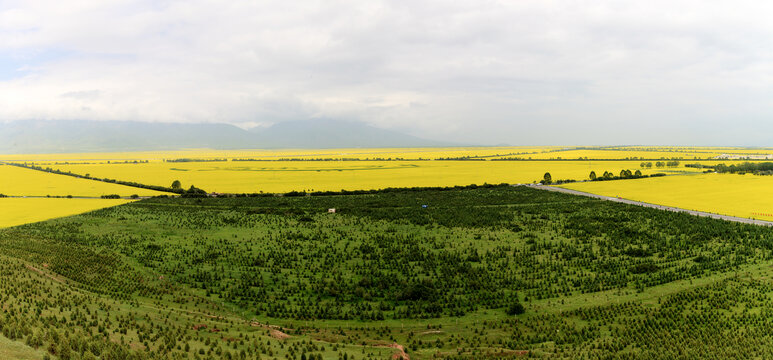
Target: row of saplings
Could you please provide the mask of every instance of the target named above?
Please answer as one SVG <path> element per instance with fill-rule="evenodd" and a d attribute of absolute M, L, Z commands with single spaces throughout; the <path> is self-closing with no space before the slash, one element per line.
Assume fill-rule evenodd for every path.
<path fill-rule="evenodd" d="M 147 245 L 154 238 L 128 235 L 126 231 L 114 234 L 82 234 L 85 250 L 109 242 L 109 249 L 119 249 L 128 256 L 154 260 L 144 265 L 158 268 L 174 279 L 206 290 L 208 294 L 259 313 L 282 318 L 323 319 L 352 319 L 415 318 L 462 315 L 480 308 L 507 308 L 514 302 L 495 289 L 521 290 L 531 300 L 624 287 L 632 284 L 639 288 L 668 282 L 705 271 L 718 271 L 754 259 L 757 255 L 746 247 L 759 247 L 763 242 L 742 243 L 732 251 L 674 267 L 675 262 L 716 237 L 710 234 L 699 237 L 706 230 L 716 229 L 729 241 L 734 230 L 749 231 L 724 224 L 681 221 L 675 214 L 659 220 L 670 232 L 658 237 L 659 229 L 633 230 L 647 223 L 642 220 L 662 215 L 655 211 L 638 214 L 638 208 L 625 209 L 630 225 L 615 219 L 622 209 L 606 204 L 594 204 L 596 208 L 587 210 L 582 205 L 556 203 L 547 195 L 548 206 L 528 208 L 536 215 L 514 213 L 507 208 L 495 207 L 485 218 L 507 219 L 506 212 L 519 227 L 543 229 L 560 222 L 567 235 L 561 241 L 582 243 L 573 232 L 579 229 L 584 233 L 595 231 L 594 237 L 611 239 L 598 242 L 590 239 L 586 250 L 535 238 L 526 242 L 527 247 L 512 247 L 512 239 L 533 235 L 520 232 L 506 235 L 500 232 L 483 236 L 479 230 L 472 230 L 466 235 L 459 228 L 447 233 L 440 228 L 424 233 L 411 229 L 382 233 L 364 229 L 374 224 L 359 218 L 363 230 L 340 233 L 334 217 L 312 218 L 313 222 L 301 227 L 295 220 L 295 215 L 259 215 L 236 218 L 227 229 L 237 230 L 243 225 L 255 225 L 250 219 L 264 221 L 270 236 L 227 239 L 213 234 L 211 239 L 187 233 L 185 228 L 174 231 L 195 241 L 192 247 L 158 242 Z M 140 278 L 129 276 L 131 285 L 112 276 L 95 278 L 95 282 L 88 281 L 94 269 L 110 270 L 113 274 L 129 272 L 100 268 L 106 252 L 77 258 L 53 258 L 52 268 L 74 279 L 82 279 L 96 291 L 103 288 L 116 293 L 130 292 L 145 294 L 156 290 Z M 231 207 L 222 210 L 134 206 L 135 217 L 120 209 L 107 210 L 89 216 L 115 217 L 124 224 L 165 223 L 168 217 L 179 217 L 191 222 L 210 221 L 232 215 Z M 457 238 L 470 236 L 496 244 L 496 252 L 454 248 Z M 332 275 L 340 272 L 341 281 L 316 288 L 315 280 Z M 648 244 L 649 251 L 620 251 L 638 241 Z M 461 215 L 478 222 L 481 211 L 460 211 Z M 71 242 L 76 238 L 68 231 L 55 236 Z M 356 282 L 367 268 L 370 283 Z M 343 236 L 349 237 L 346 247 L 334 246 Z M 687 233 L 694 241 L 677 241 Z M 658 251 L 659 264 L 649 258 Z M 43 227 L 54 232 L 67 227 Z M 561 275 L 558 280 L 544 281 L 555 274 Z M 56 250 L 56 254 L 69 254 L 72 250 Z M 503 193 L 525 191 L 502 188 Z M 245 278 L 242 274 L 256 274 L 258 278 Z M 675 249 L 672 255 L 659 249 Z M 423 290 L 430 289 L 435 293 L 426 296 Z M 607 216 L 609 220 L 599 223 L 600 216 Z M 458 223 L 468 223 L 461 218 L 452 218 Z M 40 251 L 33 243 L 30 251 Z M 340 258 L 354 261 L 341 263 Z M 257 233 L 250 227 L 249 234 Z"/>

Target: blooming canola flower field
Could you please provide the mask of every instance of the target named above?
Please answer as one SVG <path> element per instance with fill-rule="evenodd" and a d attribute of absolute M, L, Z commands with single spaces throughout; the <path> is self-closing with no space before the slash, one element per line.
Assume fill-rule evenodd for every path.
<path fill-rule="evenodd" d="M 52 197 L 97 197 L 114 194 L 125 197 L 135 194 L 142 197 L 164 194 L 158 191 L 115 184 L 114 181 L 168 187 L 175 181 L 181 181 L 183 188 L 194 186 L 209 192 L 226 193 L 281 193 L 293 191 L 330 191 L 380 189 L 391 187 L 437 187 L 491 183 L 532 183 L 540 181 L 545 173 L 550 173 L 553 180 L 587 180 L 591 171 L 600 176 L 606 171 L 616 175 L 623 170 L 640 171 L 644 174 L 664 173 L 669 176 L 657 178 L 566 184 L 568 188 L 672 206 L 738 216 L 765 219 L 773 212 L 766 203 L 771 197 L 773 177 L 703 174 L 701 169 L 684 166 L 695 161 L 707 165 L 739 163 L 745 156 L 773 156 L 773 149 L 758 148 L 658 147 L 597 147 L 534 146 L 526 147 L 387 148 L 373 149 L 219 150 L 200 149 L 106 153 L 0 155 L 0 162 L 36 167 L 50 172 L 0 164 L 0 194 L 13 196 Z M 20 199 L 4 199 L 3 210 L 19 219 L 5 223 L 15 224 L 23 222 L 25 210 L 30 221 L 72 214 L 114 204 L 97 199 L 80 203 L 75 199 L 51 201 Z M 681 165 L 674 167 L 642 167 L 643 162 L 655 163 L 678 159 Z M 54 170 L 75 176 L 55 174 Z"/>
<path fill-rule="evenodd" d="M 461 147 L 439 148 L 364 148 L 310 149 L 283 149 L 279 150 L 263 149 L 228 150 L 198 149 L 192 149 L 165 151 L 147 151 L 92 153 L 32 154 L 22 154 L 0 155 L 0 160 L 18 162 L 30 162 L 43 163 L 67 161 L 71 162 L 144 161 L 156 161 L 185 158 L 194 159 L 256 159 L 263 160 L 294 159 L 317 159 L 321 158 L 334 159 L 428 159 L 470 157 L 489 157 L 526 156 L 555 151 L 560 151 L 565 147 L 557 146 L 543 146 L 541 147 Z"/>
<path fill-rule="evenodd" d="M 372 189 L 392 187 L 413 187 L 446 186 L 491 183 L 530 183 L 541 180 L 546 172 L 550 172 L 554 179 L 586 179 L 591 171 L 599 172 L 610 171 L 616 174 L 625 169 L 639 169 L 640 161 L 621 161 L 607 162 L 585 161 L 436 161 L 233 161 L 173 163 L 165 162 L 155 162 L 135 164 L 81 164 L 52 166 L 57 169 L 78 174 L 90 174 L 94 177 L 114 179 L 169 187 L 173 181 L 179 180 L 185 188 L 192 185 L 210 192 L 239 193 L 277 193 L 293 191 L 330 191 Z M 646 173 L 665 171 L 661 169 L 641 170 Z"/>
<path fill-rule="evenodd" d="M 82 213 L 103 208 L 120 205 L 128 202 L 131 200 L 119 199 L 85 199 L 79 198 L 75 199 L 63 198 L 0 198 L 0 228 L 13 226 L 41 221 L 53 218 L 63 217 Z"/>
<path fill-rule="evenodd" d="M 755 219 L 773 221 L 773 176 L 767 176 L 727 174 L 695 174 L 697 175 L 671 176 L 632 180 L 574 183 L 559 185 L 565 188 L 607 196 L 687 209 Z"/>
<path fill-rule="evenodd" d="M 193 159 L 247 159 L 268 160 L 291 159 L 358 159 L 362 160 L 387 159 L 428 159 L 472 157 L 477 158 L 517 158 L 539 160 L 550 160 L 561 159 L 565 160 L 590 159 L 596 160 L 659 159 L 705 160 L 718 158 L 723 155 L 749 156 L 767 154 L 773 154 L 773 149 L 765 148 L 697 147 L 643 147 L 637 146 L 603 147 L 526 146 L 524 147 L 460 147 L 438 148 L 386 148 L 292 149 L 267 150 L 257 149 L 231 150 L 193 149 L 166 151 L 148 151 L 93 153 L 29 154 L 0 155 L 1 161 L 47 163 L 64 162 L 151 161 L 186 158 Z"/>
<path fill-rule="evenodd" d="M 54 174 L 8 165 L 0 165 L 0 193 L 9 196 L 62 196 L 85 197 L 99 197 L 103 195 L 117 195 L 125 197 L 135 194 L 139 196 L 151 196 L 163 194 L 157 191 L 114 184 L 62 175 Z"/>
<path fill-rule="evenodd" d="M 54 174 L 8 165 L 0 165 L 0 194 L 7 197 L 0 197 L 0 228 L 12 226 L 82 213 L 102 208 L 123 204 L 129 201 L 125 199 L 101 199 L 102 195 L 118 195 L 124 197 L 128 197 L 135 194 L 139 196 L 151 196 L 163 194 L 162 192 L 67 176 Z"/>

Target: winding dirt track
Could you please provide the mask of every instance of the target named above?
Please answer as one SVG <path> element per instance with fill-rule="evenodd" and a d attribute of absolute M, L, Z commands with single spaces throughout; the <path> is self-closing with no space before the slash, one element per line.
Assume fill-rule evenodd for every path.
<path fill-rule="evenodd" d="M 621 198 L 604 196 L 580 191 L 551 186 L 540 186 L 526 185 L 532 188 L 549 191 L 560 192 L 575 195 L 590 197 L 610 201 L 658 209 L 661 210 L 676 212 L 682 212 L 697 216 L 707 217 L 717 219 L 761 226 L 773 226 L 773 222 L 725 215 L 711 213 L 680 208 L 660 205 L 637 201 L 630 200 Z"/>

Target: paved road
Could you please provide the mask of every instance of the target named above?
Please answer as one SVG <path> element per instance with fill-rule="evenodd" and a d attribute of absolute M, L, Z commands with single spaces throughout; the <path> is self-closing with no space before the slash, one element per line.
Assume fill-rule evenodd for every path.
<path fill-rule="evenodd" d="M 605 196 L 584 192 L 552 186 L 544 186 L 526 185 L 532 188 L 550 191 L 559 192 L 575 195 L 585 196 L 610 201 L 653 208 L 661 210 L 687 213 L 692 215 L 737 222 L 741 223 L 765 226 L 773 226 L 773 222 L 718 214 L 711 213 L 666 206 L 631 200 Z"/>

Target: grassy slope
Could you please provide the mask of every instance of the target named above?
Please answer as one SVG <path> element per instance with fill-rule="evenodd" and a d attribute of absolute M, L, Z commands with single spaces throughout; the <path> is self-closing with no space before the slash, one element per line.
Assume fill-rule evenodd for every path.
<path fill-rule="evenodd" d="M 201 350 L 223 358 L 225 349 L 250 358 L 265 352 L 282 359 L 291 352 L 298 358 L 302 350 L 334 359 L 345 353 L 361 358 L 385 358 L 397 350 L 378 346 L 396 342 L 406 346 L 412 358 L 429 358 L 440 352 L 445 357 L 519 356 L 523 351 L 560 357 L 607 356 L 691 357 L 713 355 L 769 356 L 771 320 L 768 311 L 773 293 L 766 271 L 771 263 L 766 239 L 769 230 L 690 217 L 522 189 L 481 189 L 468 191 L 411 193 L 374 196 L 282 199 L 154 200 L 0 232 L 0 246 L 4 254 L 6 281 L 0 282 L 4 295 L 36 289 L 35 303 L 24 302 L 31 294 L 10 295 L 2 302 L 27 313 L 40 311 L 42 321 L 28 323 L 29 335 L 11 331 L 12 338 L 26 341 L 40 333 L 42 349 L 54 344 L 52 330 L 81 329 L 77 336 L 116 352 L 131 350 L 136 357 L 180 356 Z M 493 276 L 500 258 L 485 255 L 504 242 L 532 250 L 523 253 L 536 273 L 521 272 L 537 280 L 554 270 L 556 281 L 604 278 L 602 265 L 611 266 L 614 273 L 624 273 L 625 284 L 599 282 L 600 288 L 584 282 L 560 291 L 547 283 L 517 288 L 528 313 L 515 317 L 505 315 L 502 302 L 468 308 L 461 317 L 447 311 L 424 319 L 396 318 L 390 312 L 384 321 L 294 319 L 287 314 L 274 318 L 227 294 L 234 289 L 228 277 L 212 281 L 207 292 L 200 282 L 189 281 L 196 265 L 189 272 L 175 273 L 168 264 L 175 255 L 181 263 L 209 243 L 228 249 L 228 238 L 242 245 L 259 231 L 278 231 L 271 226 L 309 232 L 344 226 L 348 231 L 363 230 L 431 235 L 431 239 L 447 237 L 480 251 L 480 276 Z M 219 255 L 213 266 L 203 262 L 200 269 L 238 275 L 232 256 L 245 253 L 237 251 Z M 599 257 L 592 261 L 570 257 L 567 242 L 583 243 Z M 653 274 L 629 274 L 630 267 L 645 260 L 661 267 Z M 463 292 L 449 283 L 441 289 L 475 300 L 481 291 Z M 618 254 L 634 245 L 650 251 L 644 258 Z M 292 337 L 281 341 L 267 324 L 281 324 Z M 295 260 L 281 270 L 285 277 L 298 275 L 291 268 L 314 260 Z M 298 239 L 288 247 L 327 243 L 318 239 Z M 313 214 L 335 206 L 343 212 L 332 217 Z M 19 314 L 6 311 L 0 321 L 12 325 Z M 354 287 L 344 306 L 362 302 Z M 586 222 L 603 231 L 588 238 Z M 523 216 L 503 218 L 501 214 L 524 210 Z M 356 244 L 367 242 L 366 232 L 360 232 Z M 432 205 L 428 213 L 419 206 L 426 202 Z M 413 240 L 424 244 L 429 238 L 419 236 Z M 174 249 L 189 246 L 191 252 L 178 252 Z M 175 223 L 165 218 L 170 214 L 181 220 Z M 206 324 L 208 329 L 194 330 L 196 324 Z M 410 306 L 410 301 L 396 302 L 396 306 Z M 303 292 L 286 292 L 298 296 L 310 296 Z M 706 236 L 696 229 L 709 229 Z M 693 261 L 703 255 L 706 262 Z M 423 298 L 416 303 L 433 303 Z M 257 271 L 271 271 L 271 265 Z M 517 262 L 509 266 L 521 270 Z M 541 230 L 536 237 L 527 234 Z"/>
<path fill-rule="evenodd" d="M 36 360 L 43 359 L 46 353 L 45 351 L 39 349 L 35 349 L 27 345 L 20 342 L 11 340 L 4 336 L 0 336 L 0 358 L 7 359 L 30 360 Z"/>

